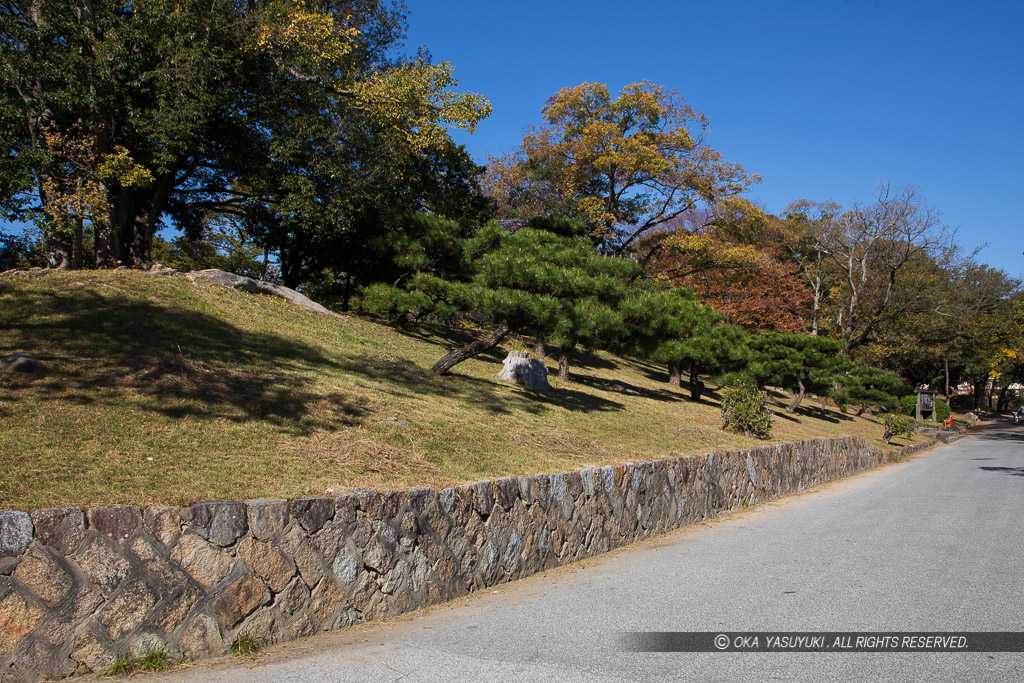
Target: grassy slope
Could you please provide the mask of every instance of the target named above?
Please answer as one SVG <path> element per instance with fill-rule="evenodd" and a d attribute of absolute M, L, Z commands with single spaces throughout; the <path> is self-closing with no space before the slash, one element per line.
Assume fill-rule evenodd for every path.
<path fill-rule="evenodd" d="M 449 378 L 434 378 L 427 369 L 454 341 L 417 333 L 407 334 L 354 317 L 331 319 L 313 315 L 285 302 L 184 278 L 120 271 L 56 273 L 31 280 L 0 279 L 0 357 L 19 349 L 33 354 L 48 367 L 43 377 L 0 375 L 0 510 L 111 503 L 186 503 L 193 500 L 289 497 L 348 486 L 387 487 L 440 486 L 492 476 L 553 471 L 755 444 L 754 440 L 720 430 L 716 397 L 696 406 L 668 386 L 662 367 L 603 354 L 581 355 L 574 382 L 543 396 L 494 380 L 506 349 L 461 364 Z M 812 409 L 790 417 L 776 404 L 775 440 L 782 441 L 856 432 L 880 445 L 881 427 L 875 421 L 819 410 L 815 401 Z M 648 390 L 642 398 L 618 393 L 607 382 L 616 378 Z"/>

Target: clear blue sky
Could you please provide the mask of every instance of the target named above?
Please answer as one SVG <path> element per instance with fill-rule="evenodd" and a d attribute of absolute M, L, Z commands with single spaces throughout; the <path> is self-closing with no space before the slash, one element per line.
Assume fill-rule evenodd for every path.
<path fill-rule="evenodd" d="M 967 248 L 986 244 L 978 259 L 1016 275 L 1024 275 L 1024 211 L 1020 205 L 1024 188 L 1024 3 L 1019 0 L 962 2 L 893 0 L 659 1 L 523 1 L 498 3 L 481 0 L 406 0 L 410 11 L 408 51 L 425 44 L 436 60 L 452 61 L 462 89 L 488 96 L 495 110 L 474 135 L 457 135 L 478 161 L 516 149 L 527 126 L 539 124 L 542 103 L 559 89 L 587 81 L 605 83 L 614 89 L 643 78 L 674 88 L 711 119 L 710 146 L 764 178 L 748 195 L 774 213 L 795 199 L 833 200 L 843 205 L 868 200 L 879 181 L 918 185 Z"/>

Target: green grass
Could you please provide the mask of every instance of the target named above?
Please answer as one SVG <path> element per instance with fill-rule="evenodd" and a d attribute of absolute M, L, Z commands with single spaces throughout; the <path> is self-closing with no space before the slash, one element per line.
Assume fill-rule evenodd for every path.
<path fill-rule="evenodd" d="M 457 366 L 450 377 L 434 377 L 428 367 L 469 333 L 450 338 L 425 330 L 404 332 L 353 316 L 335 319 L 313 315 L 283 300 L 242 293 L 204 281 L 129 271 L 52 273 L 32 280 L 0 279 L 0 356 L 19 350 L 34 354 L 47 368 L 41 376 L 0 375 L 0 509 L 28 510 L 63 505 L 186 503 L 196 500 L 294 496 L 345 487 L 445 486 L 486 477 L 554 471 L 764 443 L 719 429 L 720 403 L 715 393 L 696 405 L 667 384 L 666 369 L 644 361 L 602 354 L 580 354 L 571 384 L 553 381 L 554 391 L 538 395 L 494 379 L 507 349 L 499 349 Z M 881 445 L 882 427 L 874 419 L 854 418 L 808 400 L 795 416 L 784 413 L 785 397 L 775 397 L 773 442 L 854 433 Z M 642 397 L 618 393 L 609 383 L 616 378 L 644 389 Z"/>
<path fill-rule="evenodd" d="M 167 651 L 163 649 L 147 649 L 137 656 L 119 656 L 114 665 L 100 674 L 105 677 L 116 677 L 129 676 L 138 672 L 153 672 L 166 670 L 171 666 Z"/>
<path fill-rule="evenodd" d="M 246 633 L 239 636 L 232 644 L 230 649 L 233 655 L 242 657 L 254 655 L 267 646 L 269 641 L 266 637 Z"/>

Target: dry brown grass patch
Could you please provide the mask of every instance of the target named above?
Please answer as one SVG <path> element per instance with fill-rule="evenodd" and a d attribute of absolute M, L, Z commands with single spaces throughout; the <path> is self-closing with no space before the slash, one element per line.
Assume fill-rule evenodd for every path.
<path fill-rule="evenodd" d="M 367 437 L 355 430 L 341 430 L 333 432 L 320 432 L 309 437 L 302 449 L 314 462 L 327 466 L 349 469 L 355 476 L 375 475 L 385 479 L 418 475 L 440 478 L 442 473 L 439 468 L 417 452 L 388 445 Z"/>
<path fill-rule="evenodd" d="M 569 430 L 556 429 L 543 432 L 511 432 L 508 437 L 511 442 L 534 449 L 547 454 L 561 456 L 584 456 L 592 458 L 605 458 L 610 456 L 598 441 L 577 434 Z"/>

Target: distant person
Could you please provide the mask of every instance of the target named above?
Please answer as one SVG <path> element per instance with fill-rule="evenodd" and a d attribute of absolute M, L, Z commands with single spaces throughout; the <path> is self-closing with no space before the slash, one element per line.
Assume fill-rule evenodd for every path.
<path fill-rule="evenodd" d="M 1021 405 L 1014 413 L 1014 418 L 1015 424 L 1017 424 L 1024 419 L 1024 405 Z"/>

